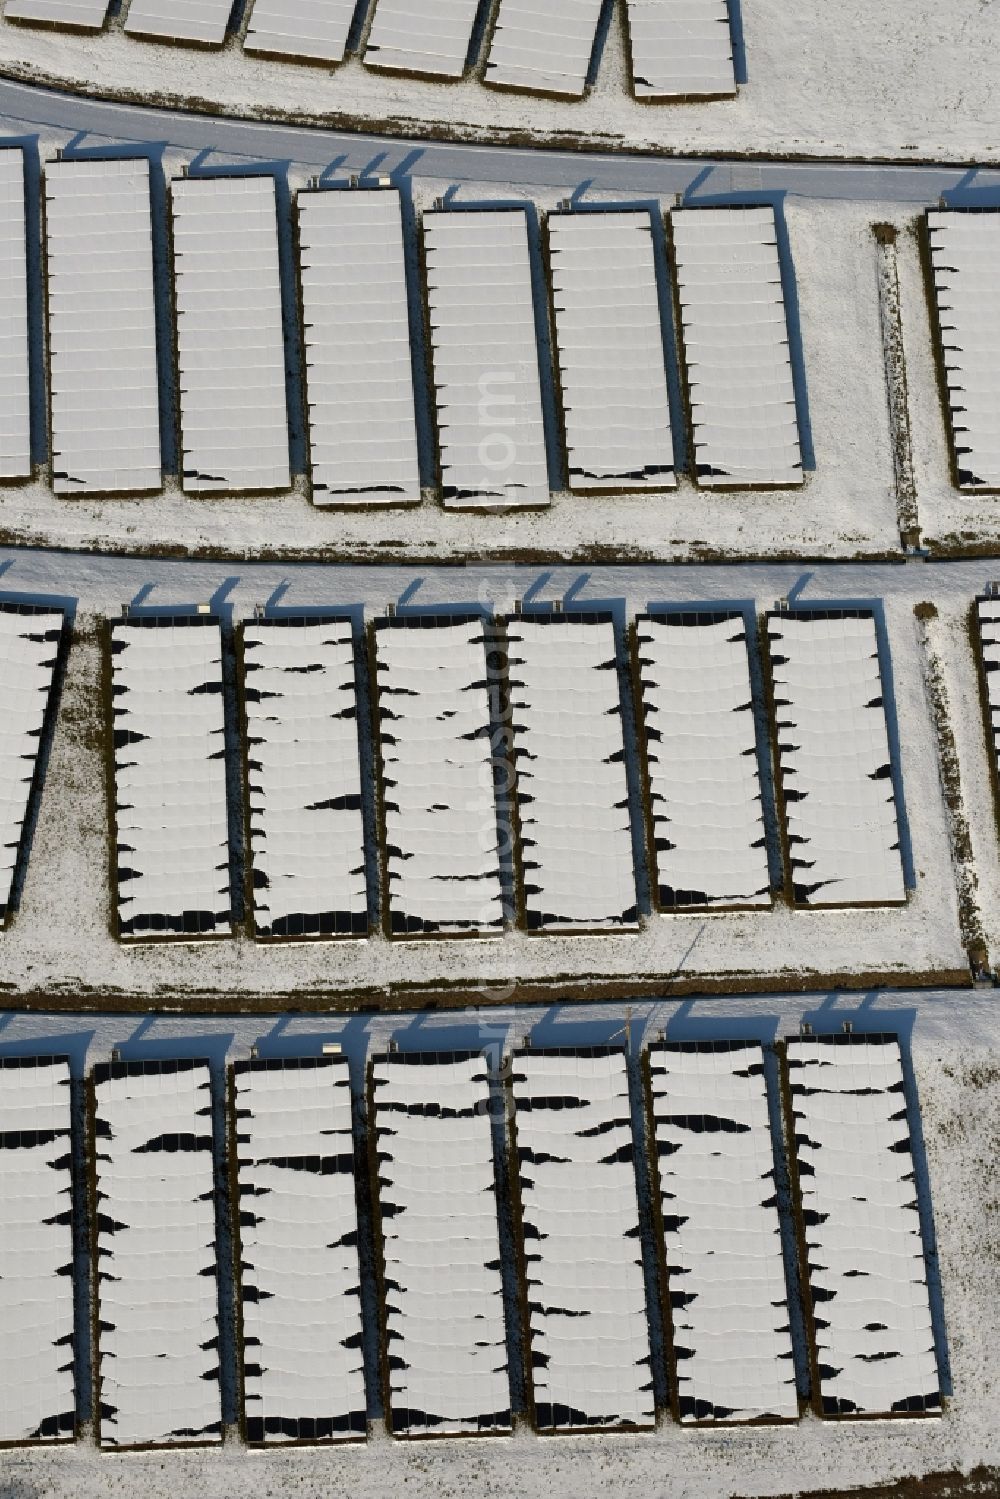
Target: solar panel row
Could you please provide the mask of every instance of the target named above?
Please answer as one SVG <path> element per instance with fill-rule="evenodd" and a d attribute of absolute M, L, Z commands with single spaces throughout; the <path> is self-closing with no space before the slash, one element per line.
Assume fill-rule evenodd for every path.
<path fill-rule="evenodd" d="M 626 642 L 610 614 L 542 611 L 500 619 L 460 613 L 397 614 L 371 622 L 366 656 L 350 618 L 315 615 L 262 616 L 239 627 L 236 658 L 250 893 L 255 933 L 261 939 L 366 936 L 371 890 L 381 883 L 387 936 L 497 935 L 513 920 L 532 933 L 623 931 L 639 926 L 635 852 L 645 836 L 656 908 L 667 911 L 768 907 L 779 856 L 769 860 L 760 764 L 768 762 L 764 708 L 745 614 L 696 610 L 643 615 L 631 630 L 631 673 Z M 211 614 L 127 615 L 108 625 L 109 757 L 119 933 L 125 940 L 224 937 L 234 930 L 232 804 L 224 637 Z M 773 757 L 788 899 L 805 906 L 887 904 L 906 900 L 877 625 L 872 610 L 818 606 L 770 613 L 765 620 Z M 63 630 L 61 612 L 0 602 L 0 916 L 12 905 Z M 636 777 L 629 777 L 634 714 L 640 753 Z M 381 880 L 366 851 L 372 837 L 381 852 Z M 367 829 L 363 804 L 373 792 L 375 827 Z M 635 800 L 644 800 L 645 829 L 632 818 Z M 359 677 L 373 717 L 359 707 Z"/>
<path fill-rule="evenodd" d="M 291 487 L 289 372 L 297 359 L 282 279 L 282 223 L 273 176 L 180 177 L 169 183 L 174 346 L 163 350 L 148 159 L 65 159 L 47 162 L 44 176 L 51 473 L 54 492 L 68 496 L 142 495 L 162 489 L 161 426 L 175 399 L 160 387 L 161 372 L 176 368 L 181 486 L 192 495 L 282 492 Z M 550 383 L 547 322 L 528 213 L 521 209 L 424 212 L 421 237 L 429 385 L 436 430 L 436 487 L 446 508 L 502 510 L 548 506 L 553 483 L 580 493 L 670 490 L 676 485 L 661 230 L 648 211 L 564 211 L 547 216 L 544 237 L 563 454 L 561 478 L 553 478 L 544 394 Z M 409 282 L 404 212 L 397 190 L 302 190 L 296 203 L 297 283 L 311 494 L 317 506 L 400 506 L 421 502 L 415 289 Z M 797 485 L 803 477 L 775 221 L 771 208 L 675 210 L 671 230 L 696 481 L 708 488 Z M 0 387 L 7 395 L 0 431 L 0 478 L 31 476 L 23 168 L 20 149 L 0 150 L 0 190 L 9 208 L 0 254 L 5 314 L 0 341 Z"/>
<path fill-rule="evenodd" d="M 362 53 L 364 64 L 379 71 L 444 81 L 457 81 L 473 69 L 482 50 L 483 23 L 491 7 L 480 0 L 261 0 L 251 0 L 242 42 L 246 51 L 279 59 L 336 65 L 368 34 Z M 737 92 L 728 0 L 622 0 L 628 34 L 633 94 L 645 103 L 731 96 Z M 581 98 L 590 86 L 604 0 L 500 0 L 482 69 L 485 81 L 495 87 L 572 99 Z M 143 40 L 221 48 L 230 33 L 231 0 L 129 0 L 123 23 L 126 34 Z M 4 15 L 10 21 L 97 32 L 105 25 L 110 0 L 6 0 Z"/>
<path fill-rule="evenodd" d="M 823 1415 L 926 1415 L 941 1407 L 901 1052 L 895 1036 L 857 1034 L 790 1041 L 770 1060 L 757 1042 L 656 1043 L 642 1053 L 641 1086 L 631 1087 L 626 1051 L 614 1048 L 517 1050 L 501 1076 L 478 1054 L 385 1053 L 369 1060 L 364 1106 L 375 1257 L 381 1398 L 391 1432 L 407 1437 L 502 1433 L 512 1428 L 512 1357 L 522 1361 L 533 1424 L 541 1432 L 641 1429 L 655 1424 L 653 1301 L 661 1301 L 674 1417 L 691 1424 L 797 1420 L 807 1377 L 793 1362 L 788 1282 L 794 1274 L 793 1223 L 778 1206 L 775 1150 L 780 1104 L 767 1076 L 780 1061 L 792 1150 L 814 1405 Z M 359 1197 L 364 1138 L 356 1127 L 346 1058 L 254 1059 L 231 1068 L 224 1097 L 203 1060 L 122 1061 L 96 1066 L 89 1082 L 88 1184 L 96 1274 L 96 1395 L 100 1444 L 107 1448 L 161 1447 L 219 1441 L 222 1415 L 219 1321 L 220 1233 L 233 1233 L 243 1435 L 253 1444 L 364 1439 L 375 1390 L 366 1393 Z M 71 1082 L 64 1059 L 0 1058 L 0 1443 L 67 1439 L 75 1433 Z M 640 1200 L 652 1193 L 652 1222 L 641 1226 Z M 226 1154 L 231 1151 L 232 1222 L 227 1209 Z M 644 1241 L 658 1269 L 644 1273 Z"/>

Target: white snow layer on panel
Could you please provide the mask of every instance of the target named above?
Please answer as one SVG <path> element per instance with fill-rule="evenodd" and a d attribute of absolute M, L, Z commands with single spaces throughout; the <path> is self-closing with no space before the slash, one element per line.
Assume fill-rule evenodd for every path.
<path fill-rule="evenodd" d="M 779 773 L 789 847 L 794 899 L 812 905 L 904 902 L 906 898 L 874 616 L 822 615 L 769 614 L 767 624 L 775 707 Z"/>
<path fill-rule="evenodd" d="M 364 57 L 368 66 L 457 80 L 464 73 L 480 0 L 376 0 L 376 8 Z"/>
<path fill-rule="evenodd" d="M 403 233 L 399 194 L 394 190 L 308 192 L 298 197 L 300 260 L 313 499 L 319 504 L 417 504 L 421 499 Z"/>
<path fill-rule="evenodd" d="M 548 222 L 551 274 L 570 488 L 583 490 L 663 488 L 675 486 L 669 400 L 651 221 L 649 213 L 590 212 L 552 215 Z"/>
<path fill-rule="evenodd" d="M 454 623 L 414 624 L 376 628 L 376 665 L 391 928 L 393 932 L 480 932 L 501 928 L 503 919 L 496 804 L 494 794 L 484 622 L 478 619 Z"/>
<path fill-rule="evenodd" d="M 65 1061 L 0 1061 L 0 1375 L 0 1444 L 73 1437 L 75 1417 L 73 1350 L 74 1330 L 70 1075 Z"/>
<path fill-rule="evenodd" d="M 627 17 L 632 65 L 633 88 L 637 99 L 650 102 L 667 99 L 729 95 L 737 93 L 728 0 L 627 0 Z"/>
<path fill-rule="evenodd" d="M 625 1053 L 556 1055 L 528 1052 L 514 1056 L 513 1081 L 535 1415 L 538 1428 L 652 1427 L 655 1418 Z"/>
<path fill-rule="evenodd" d="M 225 38 L 232 6 L 232 0 L 131 0 L 125 23 L 125 31 L 143 37 L 195 43 L 208 46 L 221 46 Z"/>
<path fill-rule="evenodd" d="M 960 487 L 968 489 L 1000 489 L 1000 211 L 928 211 L 928 229 L 942 353 L 946 377 L 954 451 Z"/>
<path fill-rule="evenodd" d="M 71 29 L 94 31 L 100 30 L 104 23 L 110 0 L 4 0 L 4 19 Z"/>
<path fill-rule="evenodd" d="M 384 1255 L 388 1372 L 391 1395 L 391 1430 L 418 1436 L 510 1430 L 511 1417 L 488 1079 L 483 1058 L 408 1060 L 392 1057 L 374 1060 L 372 1071 L 379 1197 Z"/>
<path fill-rule="evenodd" d="M 576 97 L 584 94 L 604 0 L 501 0 L 485 74 L 486 81 L 502 87 Z"/>
<path fill-rule="evenodd" d="M 748 1044 L 730 1048 L 657 1046 L 649 1052 L 652 1102 L 671 1311 L 679 1413 L 682 1421 L 797 1420 L 798 1408 L 766 1084 L 761 1046 Z"/>
<path fill-rule="evenodd" d="M 63 621 L 62 613 L 26 612 L 0 607 L 0 923 L 4 920 L 10 898 L 53 679 Z"/>
<path fill-rule="evenodd" d="M 174 180 L 172 188 L 174 271 L 183 456 L 183 488 L 190 492 L 280 490 L 290 486 L 282 310 L 274 179 L 269 176 Z"/>
<path fill-rule="evenodd" d="M 443 495 L 445 507 L 506 508 L 548 505 L 550 497 L 533 302 L 531 260 L 525 214 L 521 210 L 428 212 L 423 218 L 428 302 Z"/>
<path fill-rule="evenodd" d="M 230 930 L 229 852 L 221 643 L 219 626 L 182 623 L 119 623 L 112 627 L 112 672 L 119 922 L 122 936 L 187 936 Z"/>
<path fill-rule="evenodd" d="M 1000 774 L 1000 599 L 977 599 L 977 605 L 982 661 L 992 737 L 990 748 L 995 770 Z"/>
<path fill-rule="evenodd" d="M 785 486 L 801 484 L 803 479 L 794 386 L 774 212 L 771 207 L 674 210 L 671 217 L 674 257 L 692 421 L 697 482 L 704 487 Z"/>
<path fill-rule="evenodd" d="M 153 268 L 149 163 L 145 158 L 118 160 L 60 160 L 47 163 L 44 175 L 53 485 L 56 494 L 148 493 L 161 489 L 159 396 Z"/>
<path fill-rule="evenodd" d="M 557 618 L 550 622 L 514 617 L 508 621 L 509 668 L 525 901 L 529 930 L 610 929 L 637 925 L 637 902 L 614 625 L 610 620 L 593 622 Z"/>
<path fill-rule="evenodd" d="M 0 149 L 0 480 L 31 477 L 29 374 L 24 167 L 23 152 L 19 149 Z"/>
<path fill-rule="evenodd" d="M 343 60 L 356 7 L 356 0 L 254 0 L 244 44 L 245 51 L 336 64 Z"/>
<path fill-rule="evenodd" d="M 367 930 L 367 897 L 352 626 L 349 620 L 324 622 L 246 624 L 244 632 L 250 832 L 256 929 L 263 935 L 346 935 Z"/>
<path fill-rule="evenodd" d="M 311 1065 L 261 1063 L 236 1072 L 237 1149 L 241 1254 L 240 1258 L 247 1434 L 250 1441 L 334 1440 L 365 1434 L 366 1424 L 350 1080 L 345 1060 Z"/>
<path fill-rule="evenodd" d="M 941 1402 L 899 1046 L 896 1038 L 851 1038 L 850 1044 L 804 1041 L 788 1042 L 789 1081 L 823 1408 L 829 1414 L 902 1414 L 936 1409 Z"/>
<path fill-rule="evenodd" d="M 212 1106 L 209 1068 L 205 1065 L 139 1071 L 134 1067 L 96 1083 L 97 1267 L 99 1322 L 98 1351 L 102 1445 L 124 1447 L 221 1440 Z"/>
<path fill-rule="evenodd" d="M 639 618 L 636 626 L 655 859 L 659 902 L 665 907 L 770 905 L 770 881 L 763 816 L 745 621 L 741 615 L 723 619 L 688 615 L 674 618 Z"/>

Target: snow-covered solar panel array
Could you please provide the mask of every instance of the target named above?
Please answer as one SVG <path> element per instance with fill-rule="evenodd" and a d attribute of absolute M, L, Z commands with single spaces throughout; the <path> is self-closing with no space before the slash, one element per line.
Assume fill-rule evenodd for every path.
<path fill-rule="evenodd" d="M 550 497 L 533 300 L 531 259 L 526 216 L 522 209 L 428 212 L 423 217 L 427 291 L 443 500 L 446 507 L 505 508 L 548 505 Z"/>
<path fill-rule="evenodd" d="M 680 612 L 639 618 L 635 623 L 658 902 L 664 908 L 767 906 L 771 898 L 745 619 L 741 613 Z"/>
<path fill-rule="evenodd" d="M 199 1061 L 111 1063 L 95 1069 L 98 1367 L 101 1442 L 103 1446 L 132 1447 L 221 1441 L 212 1098 L 209 1067 Z"/>
<path fill-rule="evenodd" d="M 373 67 L 413 74 L 455 79 L 464 73 L 481 0 L 375 0 L 376 7 L 364 56 L 365 63 Z"/>
<path fill-rule="evenodd" d="M 507 623 L 514 757 L 516 766 L 525 913 L 529 930 L 600 931 L 637 925 L 637 901 L 615 630 L 611 616 L 577 616 L 513 616 Z"/>
<path fill-rule="evenodd" d="M 272 1059 L 235 1066 L 235 1097 L 240 1239 L 239 1274 L 243 1329 L 246 1436 L 251 1443 L 341 1440 L 365 1436 L 366 1418 L 350 1078 L 345 1058 Z"/>
<path fill-rule="evenodd" d="M 705 208 L 674 210 L 670 219 L 698 483 L 704 487 L 793 486 L 804 481 L 775 216 L 771 206 L 748 208 Z"/>
<path fill-rule="evenodd" d="M 479 617 L 452 619 L 424 615 L 415 619 L 382 619 L 375 623 L 375 656 L 389 917 L 391 933 L 475 933 L 501 929 L 503 920 L 497 816 L 494 792 L 485 621 Z"/>
<path fill-rule="evenodd" d="M 626 14 L 630 48 L 633 89 L 638 100 L 647 102 L 698 97 L 718 97 L 737 93 L 728 0 L 626 0 Z"/>
<path fill-rule="evenodd" d="M 1000 789 L 1000 595 L 976 599 L 979 640 L 990 732 L 989 751 L 998 789 Z"/>
<path fill-rule="evenodd" d="M 44 174 L 53 488 L 58 495 L 156 492 L 162 485 L 149 162 L 145 157 L 113 160 L 58 160 L 47 163 Z"/>
<path fill-rule="evenodd" d="M 118 927 L 122 937 L 187 937 L 229 933 L 231 923 L 227 794 L 221 636 L 218 620 L 207 617 L 153 617 L 115 622 L 111 629 Z"/>
<path fill-rule="evenodd" d="M 225 39 L 232 7 L 232 0 L 131 0 L 124 25 L 126 32 L 145 38 L 220 47 Z"/>
<path fill-rule="evenodd" d="M 527 1052 L 514 1055 L 513 1070 L 518 1174 L 535 1423 L 540 1430 L 649 1427 L 655 1417 L 626 1058 L 623 1051 Z"/>
<path fill-rule="evenodd" d="M 1000 210 L 930 210 L 927 217 L 931 261 L 957 476 L 961 488 L 1000 490 L 1000 260 Z"/>
<path fill-rule="evenodd" d="M 648 212 L 555 213 L 548 220 L 549 252 L 570 488 L 580 490 L 665 488 L 675 486 L 670 410 L 651 218 Z"/>
<path fill-rule="evenodd" d="M 421 497 L 402 218 L 399 192 L 384 190 L 302 192 L 298 198 L 300 266 L 313 499 L 319 504 L 417 504 Z"/>
<path fill-rule="evenodd" d="M 38 761 L 42 735 L 50 698 L 64 620 L 61 612 L 0 602 L 0 927 L 7 918 Z"/>
<path fill-rule="evenodd" d="M 71 1084 L 68 1063 L 62 1058 L 4 1058 L 0 1058 L 0 1387 L 0 1445 L 71 1438 L 75 1427 L 73 1249 L 71 1147 Z"/>
<path fill-rule="evenodd" d="M 298 617 L 290 619 L 246 624 L 243 630 L 251 861 L 253 874 L 255 928 L 265 937 L 344 936 L 367 932 L 367 896 L 352 622 Z"/>
<path fill-rule="evenodd" d="M 0 480 L 27 478 L 31 473 L 30 417 L 24 157 L 22 149 L 0 149 Z"/>
<path fill-rule="evenodd" d="M 774 1157 L 762 1049 L 757 1043 L 706 1043 L 651 1046 L 649 1056 L 652 1110 L 669 1296 L 678 1411 L 683 1422 L 797 1420 L 798 1402 L 776 1190 Z"/>
<path fill-rule="evenodd" d="M 579 98 L 585 90 L 604 0 L 501 0 L 485 73 L 486 82 L 502 87 Z"/>
<path fill-rule="evenodd" d="M 384 1360 L 391 1431 L 411 1436 L 503 1432 L 511 1428 L 510 1399 L 488 1076 L 483 1057 L 391 1054 L 374 1060 L 371 1067 L 372 1125 L 381 1229 L 385 1332 Z"/>
<path fill-rule="evenodd" d="M 788 1042 L 787 1060 L 822 1411 L 836 1415 L 924 1414 L 940 1409 L 939 1382 L 900 1050 L 896 1036 L 841 1035 Z"/>
<path fill-rule="evenodd" d="M 794 901 L 810 906 L 901 903 L 906 899 L 876 627 L 872 612 L 864 609 L 816 609 L 768 614 L 767 631 L 774 697 L 779 781 L 786 830 Z"/>
<path fill-rule="evenodd" d="M 267 176 L 174 179 L 171 187 L 174 269 L 184 489 L 190 492 L 226 492 L 288 489 L 290 481 L 282 310 L 274 178 Z"/>
<path fill-rule="evenodd" d="M 97 31 L 102 28 L 108 10 L 109 0 L 4 0 L 4 19 L 74 30 Z"/>
<path fill-rule="evenodd" d="M 357 0 L 254 0 L 244 43 L 245 51 L 278 57 L 336 64 L 343 60 L 356 7 Z"/>

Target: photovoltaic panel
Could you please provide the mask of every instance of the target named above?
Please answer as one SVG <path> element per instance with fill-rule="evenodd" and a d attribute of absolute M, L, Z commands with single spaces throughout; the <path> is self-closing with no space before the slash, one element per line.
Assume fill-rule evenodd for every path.
<path fill-rule="evenodd" d="M 0 928 L 9 914 L 15 878 L 24 843 L 24 834 L 50 700 L 64 622 L 62 611 L 0 602 Z"/>
<path fill-rule="evenodd" d="M 401 1053 L 373 1059 L 370 1084 L 384 1301 L 384 1360 L 390 1430 L 409 1437 L 510 1432 L 511 1414 L 488 1077 L 484 1058 Z"/>
<path fill-rule="evenodd" d="M 401 72 L 456 80 L 464 73 L 481 0 L 376 0 L 376 8 L 364 57 L 367 66 Z"/>
<path fill-rule="evenodd" d="M 21 148 L 0 150 L 0 480 L 23 479 L 31 476 L 29 344 L 27 289 L 24 156 Z"/>
<path fill-rule="evenodd" d="M 654 103 L 669 100 L 728 96 L 737 92 L 728 0 L 626 0 L 626 16 L 634 93 L 640 101 Z"/>
<path fill-rule="evenodd" d="M 576 98 L 581 97 L 585 91 L 604 0 L 501 0 L 484 80 L 499 87 Z"/>

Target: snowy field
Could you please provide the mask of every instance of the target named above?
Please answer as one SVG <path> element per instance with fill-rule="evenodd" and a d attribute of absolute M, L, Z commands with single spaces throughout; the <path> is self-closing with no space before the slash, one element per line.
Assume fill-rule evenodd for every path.
<path fill-rule="evenodd" d="M 836 4 L 789 5 L 786 0 L 732 0 L 738 98 L 713 102 L 665 105 L 639 104 L 630 95 L 620 5 L 607 29 L 595 85 L 582 102 L 560 102 L 486 89 L 479 79 L 484 59 L 463 82 L 447 83 L 388 77 L 362 65 L 357 55 L 336 70 L 251 58 L 234 35 L 222 52 L 144 42 L 123 32 L 129 1 L 124 0 L 119 15 L 97 36 L 75 36 L 0 21 L 0 70 L 9 76 L 53 82 L 99 96 L 160 102 L 241 116 L 293 119 L 476 140 L 503 139 L 675 153 L 839 156 L 851 158 L 997 162 L 1000 158 L 995 58 L 1000 39 L 1000 11 L 992 0 L 911 0 L 905 4 L 873 6 L 866 0 L 841 0 Z M 236 4 L 237 29 L 245 6 Z"/>
<path fill-rule="evenodd" d="M 411 1495 L 578 1495 L 590 1499 L 612 1493 L 643 1499 L 745 1499 L 885 1483 L 910 1474 L 995 1467 L 1000 1458 L 995 1419 L 995 1352 L 1000 1326 L 996 1294 L 996 1189 L 993 1167 L 1000 1138 L 1000 1022 L 991 994 L 929 993 L 727 998 L 633 1006 L 593 1004 L 440 1015 L 290 1017 L 224 1018 L 8 1014 L 0 1018 L 0 1054 L 68 1053 L 76 1078 L 119 1047 L 125 1060 L 201 1056 L 210 1059 L 218 1084 L 225 1064 L 245 1059 L 254 1044 L 263 1056 L 316 1055 L 324 1041 L 340 1041 L 347 1055 L 356 1094 L 363 1088 L 365 1060 L 395 1037 L 404 1051 L 481 1048 L 494 1056 L 529 1035 L 536 1046 L 630 1044 L 634 1064 L 642 1046 L 664 1031 L 669 1041 L 720 1038 L 772 1041 L 794 1037 L 803 1018 L 819 1032 L 835 1032 L 850 1018 L 858 1030 L 898 1032 L 902 1039 L 910 1105 L 919 1097 L 921 1126 L 914 1131 L 915 1163 L 923 1197 L 924 1242 L 931 1247 L 930 1280 L 938 1364 L 946 1400 L 941 1419 L 828 1423 L 808 1415 L 794 1427 L 682 1429 L 663 1411 L 666 1390 L 657 1385 L 658 1429 L 630 1435 L 539 1438 L 520 1420 L 513 1437 L 411 1443 L 385 1435 L 371 1337 L 365 1342 L 371 1438 L 351 1449 L 247 1451 L 235 1434 L 235 1390 L 224 1387 L 225 1443 L 214 1451 L 114 1455 L 98 1453 L 87 1428 L 75 1447 L 0 1454 L 0 1493 L 10 1499 L 102 1499 L 135 1494 L 230 1499 L 254 1496 Z M 84 1411 L 88 1410 L 87 1330 L 78 1320 Z M 231 1359 L 233 1331 L 224 1290 L 222 1357 Z M 366 1325 L 373 1327 L 374 1302 L 365 1306 Z"/>
<path fill-rule="evenodd" d="M 990 576 L 988 563 L 797 567 L 596 568 L 592 570 L 463 568 L 429 570 L 218 565 L 79 557 L 58 553 L 0 552 L 0 593 L 39 600 L 63 599 L 76 610 L 75 632 L 20 910 L 3 942 L 2 992 L 12 997 L 127 1005 L 139 994 L 162 1005 L 264 1009 L 278 1001 L 320 1011 L 346 1004 L 405 1006 L 407 994 L 434 994 L 449 1003 L 555 994 L 586 980 L 588 993 L 670 991 L 854 981 L 968 975 L 967 950 L 979 934 L 985 949 L 1000 957 L 1000 866 L 976 671 L 967 631 L 968 611 Z M 909 897 L 903 907 L 861 910 L 793 910 L 786 905 L 727 913 L 649 915 L 649 872 L 640 858 L 640 930 L 598 936 L 505 934 L 499 937 L 390 942 L 379 936 L 341 943 L 260 945 L 244 936 L 196 946 L 121 945 L 111 936 L 103 722 L 97 625 L 130 601 L 151 609 L 211 602 L 226 620 L 245 618 L 268 599 L 282 609 L 347 607 L 369 620 L 399 601 L 419 609 L 448 604 L 510 611 L 516 598 L 611 608 L 623 622 L 647 609 L 696 601 L 765 608 L 792 591 L 797 601 L 882 602 L 891 669 L 885 679 L 890 741 L 901 772 L 902 855 Z M 972 854 L 956 868 L 942 796 L 937 743 L 926 683 L 932 659 L 939 665 L 957 748 Z M 939 617 L 920 623 L 913 607 L 930 599 Z M 633 827 L 641 827 L 632 765 Z"/>

